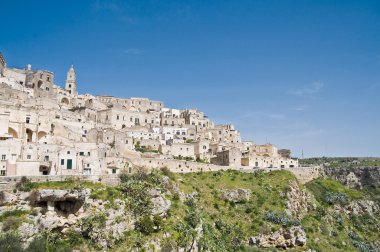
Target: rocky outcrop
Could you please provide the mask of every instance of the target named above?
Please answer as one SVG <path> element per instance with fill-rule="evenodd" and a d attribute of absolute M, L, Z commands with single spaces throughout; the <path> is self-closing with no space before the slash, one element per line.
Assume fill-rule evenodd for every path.
<path fill-rule="evenodd" d="M 352 188 L 362 188 L 367 186 L 380 187 L 380 167 L 360 167 L 350 168 L 352 167 L 336 168 L 326 167 L 324 168 L 326 176 L 334 179 L 339 181 L 345 185 Z"/>
<path fill-rule="evenodd" d="M 242 189 L 238 188 L 240 189 L 222 189 L 218 192 L 220 193 L 219 196 L 222 200 L 224 200 L 236 203 L 247 201 L 249 200 L 252 193 L 249 189 Z"/>
<path fill-rule="evenodd" d="M 305 190 L 306 189 L 301 190 L 296 180 L 289 180 L 288 185 L 289 183 L 289 190 L 286 194 L 287 198 L 287 202 L 286 203 L 287 207 L 286 211 L 288 215 L 293 217 L 294 219 L 301 220 L 308 211 L 313 209 L 316 207 L 315 206 L 312 202 L 312 195 Z"/>
<path fill-rule="evenodd" d="M 306 233 L 300 226 L 295 226 L 288 229 L 280 229 L 279 231 L 273 232 L 269 234 L 261 234 L 258 236 L 249 238 L 249 244 L 254 246 L 263 247 L 261 248 L 277 247 L 286 249 L 291 248 L 297 246 L 302 246 L 306 245 Z"/>
<path fill-rule="evenodd" d="M 167 211 L 170 209 L 171 205 L 171 201 L 164 198 L 161 192 L 161 190 L 157 189 L 153 189 L 149 191 L 151 198 L 152 196 L 151 201 L 153 205 L 152 214 L 153 215 L 158 215 L 162 216 L 166 215 Z"/>
<path fill-rule="evenodd" d="M 372 216 L 377 212 L 379 211 L 379 206 L 374 201 L 368 200 L 355 200 L 346 205 L 347 206 L 336 205 L 334 206 L 334 210 L 338 212 L 343 212 L 346 216 L 350 217 L 351 216 L 355 216 L 367 214 L 370 216 Z"/>
<path fill-rule="evenodd" d="M 78 189 L 68 190 L 46 189 L 42 189 L 40 190 L 34 191 L 30 194 L 29 199 L 34 206 L 46 206 L 48 211 L 56 211 L 59 215 L 63 215 L 68 216 L 69 214 L 73 214 L 79 211 L 79 210 L 87 199 L 89 198 L 91 192 L 90 189 Z"/>
<path fill-rule="evenodd" d="M 16 202 L 17 200 L 17 196 L 11 193 L 5 191 L 1 191 L 0 194 L 0 206 L 3 206 L 11 204 Z"/>
<path fill-rule="evenodd" d="M 126 210 L 126 204 L 124 200 L 116 199 L 112 204 L 115 206 L 111 208 L 109 206 L 110 202 L 106 201 L 96 200 L 89 199 L 87 203 L 89 204 L 89 211 L 87 215 L 83 218 L 78 221 L 82 233 L 83 233 L 87 236 L 96 244 L 98 248 L 102 248 L 105 252 L 109 247 L 112 247 L 117 241 L 121 240 L 125 235 L 125 231 L 133 229 L 134 222 L 132 218 Z"/>
<path fill-rule="evenodd" d="M 78 200 L 83 201 L 87 199 L 90 195 L 91 192 L 90 189 L 78 189 L 68 190 L 48 189 L 41 189 L 37 191 L 36 191 L 34 196 L 34 200 L 38 202 L 41 201 L 52 201 L 56 202 L 57 201 Z"/>
<path fill-rule="evenodd" d="M 166 176 L 163 176 L 162 181 L 163 182 L 161 182 L 165 189 L 167 189 L 167 194 L 171 196 L 178 195 L 178 196 L 182 203 L 185 199 L 185 195 L 180 189 L 178 184 L 170 180 L 170 178 Z"/>

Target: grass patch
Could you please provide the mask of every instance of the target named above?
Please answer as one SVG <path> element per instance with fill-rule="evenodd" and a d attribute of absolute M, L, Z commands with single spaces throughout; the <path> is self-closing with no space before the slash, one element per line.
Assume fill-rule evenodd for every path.
<path fill-rule="evenodd" d="M 105 188 L 104 184 L 84 181 L 73 181 L 69 180 L 67 181 L 57 181 L 37 182 L 29 182 L 28 188 L 33 189 L 66 189 L 64 190 L 77 189 L 83 188 L 96 189 Z"/>
<path fill-rule="evenodd" d="M 90 197 L 93 199 L 101 200 L 105 201 L 107 200 L 111 202 L 112 202 L 116 199 L 123 199 L 125 198 L 121 192 L 118 188 L 111 187 L 107 187 L 103 189 L 93 190 Z"/>
<path fill-rule="evenodd" d="M 360 191 L 353 189 L 346 188 L 344 185 L 337 181 L 330 179 L 316 179 L 306 184 L 306 186 L 314 195 L 317 200 L 321 203 L 326 205 L 326 204 L 330 203 L 328 199 L 330 195 L 347 195 L 349 201 L 350 200 L 359 199 L 363 198 L 363 193 Z"/>
<path fill-rule="evenodd" d="M 22 210 L 11 210 L 13 211 L 9 211 L 3 212 L 0 216 L 0 222 L 2 222 L 8 218 L 11 217 L 21 217 L 25 216 L 25 215 L 30 213 L 30 211 Z"/>

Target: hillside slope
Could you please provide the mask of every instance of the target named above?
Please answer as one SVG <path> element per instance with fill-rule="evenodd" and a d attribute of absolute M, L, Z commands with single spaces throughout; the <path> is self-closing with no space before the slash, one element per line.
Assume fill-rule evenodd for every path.
<path fill-rule="evenodd" d="M 174 174 L 165 169 L 149 174 L 140 171 L 133 175 L 122 175 L 120 185 L 114 188 L 77 181 L 34 183 L 25 181 L 12 192 L 2 192 L 0 199 L 1 206 L 0 223 L 0 251 L 71 251 L 76 248 L 82 251 L 106 250 L 111 251 L 274 251 L 286 249 L 293 251 L 371 251 L 379 251 L 379 236 L 380 218 L 378 188 L 366 188 L 362 190 L 349 189 L 333 179 L 320 179 L 312 181 L 305 185 L 299 185 L 294 176 L 290 172 L 284 171 L 245 173 L 235 171 Z"/>

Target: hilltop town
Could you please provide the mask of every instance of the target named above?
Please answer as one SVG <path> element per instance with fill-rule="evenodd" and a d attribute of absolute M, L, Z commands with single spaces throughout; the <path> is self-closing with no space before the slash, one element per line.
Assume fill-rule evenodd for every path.
<path fill-rule="evenodd" d="M 183 109 L 165 108 L 163 101 L 155 101 L 145 98 L 118 98 L 110 96 L 96 96 L 89 94 L 79 94 L 77 90 L 76 73 L 73 65 L 69 69 L 64 89 L 54 82 L 54 74 L 50 71 L 33 69 L 30 64 L 23 68 L 9 68 L 0 52 L 0 153 L 1 157 L 0 172 L 1 176 L 77 175 L 95 175 L 118 174 L 123 170 L 130 172 L 137 166 L 150 169 L 166 167 L 173 172 L 214 171 L 226 169 L 251 170 L 259 168 L 289 168 L 298 167 L 298 160 L 290 158 L 290 150 L 278 148 L 271 144 L 259 145 L 251 141 L 242 141 L 239 131 L 232 124 L 216 125 L 202 112 L 196 109 Z"/>
<path fill-rule="evenodd" d="M 379 196 L 380 160 L 375 158 L 315 158 L 298 160 L 291 158 L 290 150 L 278 148 L 271 144 L 259 145 L 253 142 L 241 140 L 240 133 L 231 125 L 216 125 L 202 112 L 196 109 L 180 109 L 166 108 L 163 102 L 140 98 L 119 98 L 78 93 L 74 65 L 69 68 L 64 89 L 55 83 L 53 73 L 45 70 L 35 70 L 29 65 L 22 69 L 9 67 L 0 53 L 0 243 L 0 251 L 68 251 L 283 251 L 379 251 L 380 201 Z"/>

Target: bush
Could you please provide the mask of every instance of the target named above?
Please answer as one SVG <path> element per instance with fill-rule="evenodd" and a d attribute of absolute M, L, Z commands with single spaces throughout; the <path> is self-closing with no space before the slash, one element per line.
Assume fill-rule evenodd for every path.
<path fill-rule="evenodd" d="M 13 210 L 11 211 L 7 211 L 3 212 L 0 216 L 0 222 L 4 221 L 5 220 L 10 217 L 19 217 L 23 216 L 28 213 L 30 212 L 23 210 Z"/>
<path fill-rule="evenodd" d="M 88 236 L 89 233 L 94 230 L 100 230 L 104 228 L 106 224 L 106 217 L 105 213 L 101 212 L 102 213 L 97 213 L 81 219 L 81 229 L 85 236 Z"/>
<path fill-rule="evenodd" d="M 174 181 L 175 179 L 175 174 L 172 172 L 166 167 L 163 167 L 160 169 L 163 175 L 168 177 L 172 180 Z"/>
<path fill-rule="evenodd" d="M 177 192 L 173 194 L 172 199 L 174 201 L 179 201 L 180 199 L 180 197 L 179 192 L 178 194 Z"/>
<path fill-rule="evenodd" d="M 161 216 L 157 214 L 153 216 L 153 222 L 156 229 L 156 230 L 160 230 L 162 225 L 163 225 L 163 221 L 164 222 Z"/>
<path fill-rule="evenodd" d="M 31 242 L 27 248 L 27 251 L 30 252 L 39 252 L 46 251 L 47 245 L 46 237 L 41 236 L 43 235 L 38 235 L 40 236 L 35 237 L 33 241 Z"/>
<path fill-rule="evenodd" d="M 8 218 L 3 222 L 2 231 L 8 231 L 17 229 L 20 226 L 21 222 L 20 218 L 18 217 L 11 216 Z"/>
<path fill-rule="evenodd" d="M 290 219 L 285 213 L 279 214 L 274 212 L 268 211 L 264 214 L 264 220 L 287 227 L 297 225 L 295 226 L 300 225 L 300 222 L 298 220 L 294 220 Z"/>
<path fill-rule="evenodd" d="M 327 192 L 325 198 L 325 202 L 331 205 L 338 203 L 343 204 L 347 204 L 349 200 L 348 195 L 344 193 L 339 193 Z"/>
<path fill-rule="evenodd" d="M 27 177 L 23 176 L 22 176 L 21 180 L 16 183 L 16 189 L 22 191 L 28 192 L 32 190 L 30 189 L 33 189 L 33 183 L 31 183 L 31 182 Z"/>
<path fill-rule="evenodd" d="M 22 252 L 23 250 L 19 235 L 17 233 L 11 232 L 7 232 L 5 233 L 0 233 L 0 251 L 3 252 Z"/>
<path fill-rule="evenodd" d="M 154 226 L 155 228 L 155 224 L 153 221 L 150 217 L 149 215 L 144 215 L 140 220 L 135 223 L 135 229 L 142 233 L 146 235 L 148 235 L 154 232 L 155 231 Z"/>
<path fill-rule="evenodd" d="M 354 240 L 353 243 L 354 247 L 356 247 L 359 251 L 364 252 L 373 252 L 371 251 L 375 252 L 378 251 L 376 247 L 372 244 L 364 241 L 358 241 Z"/>

